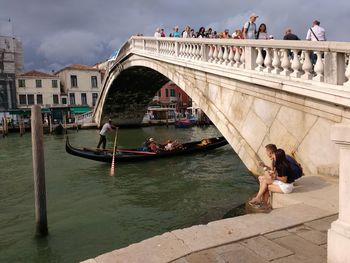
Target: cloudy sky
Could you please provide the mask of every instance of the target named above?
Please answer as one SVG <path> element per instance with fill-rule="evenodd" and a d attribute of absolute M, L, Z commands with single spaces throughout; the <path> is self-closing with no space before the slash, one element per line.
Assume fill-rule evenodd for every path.
<path fill-rule="evenodd" d="M 74 63 L 78 63 L 90 65 L 107 59 L 111 54 L 115 50 L 133 34 L 142 33 L 146 35 L 153 35 L 156 27 L 162 26 L 168 34 L 174 25 L 179 25 L 181 29 L 187 24 L 198 30 L 199 26 L 211 27 L 218 31 L 222 31 L 227 27 L 231 32 L 235 29 L 241 28 L 252 12 L 260 15 L 256 24 L 267 23 L 268 33 L 273 35 L 277 39 L 282 38 L 285 27 L 292 27 L 295 33 L 301 38 L 305 38 L 306 32 L 312 21 L 317 18 L 326 30 L 328 39 L 334 41 L 350 41 L 350 0 L 329 1 L 299 0 L 288 1 L 280 0 L 219 0 L 215 1 L 201 0 L 129 0 L 125 1 L 117 0 L 0 0 L 0 35 L 12 33 L 22 41 L 24 49 L 24 56 L 25 70 L 37 69 L 46 71 L 57 70 L 66 65 Z"/>

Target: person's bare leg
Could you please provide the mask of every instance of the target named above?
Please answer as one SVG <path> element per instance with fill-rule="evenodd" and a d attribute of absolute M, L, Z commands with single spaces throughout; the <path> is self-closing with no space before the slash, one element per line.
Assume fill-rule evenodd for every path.
<path fill-rule="evenodd" d="M 281 190 L 280 186 L 272 184 L 270 185 L 268 185 L 268 190 L 272 192 L 281 193 L 285 193 Z"/>
<path fill-rule="evenodd" d="M 248 203 L 256 203 L 261 202 L 262 197 L 266 190 L 267 190 L 268 186 L 268 183 L 267 185 L 266 180 L 262 179 L 258 181 L 260 181 L 260 184 L 258 194 Z"/>

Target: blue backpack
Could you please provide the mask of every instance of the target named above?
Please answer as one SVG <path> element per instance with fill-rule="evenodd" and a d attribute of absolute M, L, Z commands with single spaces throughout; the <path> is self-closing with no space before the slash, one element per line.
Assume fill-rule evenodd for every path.
<path fill-rule="evenodd" d="M 295 180 L 303 176 L 303 170 L 300 164 L 292 157 L 288 155 L 286 155 L 286 159 L 287 159 L 294 173 L 295 178 L 294 178 Z"/>

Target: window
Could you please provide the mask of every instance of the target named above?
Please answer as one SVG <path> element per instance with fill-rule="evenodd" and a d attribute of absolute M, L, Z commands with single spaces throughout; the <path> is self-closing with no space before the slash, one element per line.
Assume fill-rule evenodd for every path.
<path fill-rule="evenodd" d="M 176 97 L 175 93 L 175 89 L 170 89 L 170 96 L 172 97 Z"/>
<path fill-rule="evenodd" d="M 75 94 L 73 93 L 69 93 L 69 100 L 70 104 L 74 105 L 75 103 Z"/>
<path fill-rule="evenodd" d="M 81 93 L 81 104 L 86 105 L 87 105 L 87 98 L 86 93 Z"/>
<path fill-rule="evenodd" d="M 52 80 L 52 88 L 57 88 L 58 86 L 58 81 L 56 80 Z"/>
<path fill-rule="evenodd" d="M 34 105 L 35 101 L 34 103 L 34 95 L 32 94 L 28 94 L 27 97 L 28 101 L 28 105 Z"/>
<path fill-rule="evenodd" d="M 36 95 L 37 103 L 38 104 L 43 104 L 43 99 L 42 94 L 38 94 Z"/>
<path fill-rule="evenodd" d="M 25 86 L 25 80 L 23 79 L 19 79 L 18 81 L 18 85 L 20 88 L 24 88 Z"/>
<path fill-rule="evenodd" d="M 26 95 L 19 95 L 19 104 L 24 105 L 26 105 L 27 104 L 27 100 Z"/>
<path fill-rule="evenodd" d="M 71 87 L 78 87 L 77 80 L 77 76 L 76 75 L 72 75 L 70 76 L 71 80 Z"/>
<path fill-rule="evenodd" d="M 159 94 L 157 96 L 161 97 L 161 90 L 159 90 L 157 94 Z"/>
<path fill-rule="evenodd" d="M 42 80 L 36 80 L 36 88 L 42 88 Z"/>
<path fill-rule="evenodd" d="M 62 104 L 66 105 L 67 103 L 67 99 L 68 98 L 64 97 L 62 99 L 61 98 Z"/>
<path fill-rule="evenodd" d="M 97 88 L 98 87 L 97 84 L 97 76 L 91 76 L 91 84 L 92 88 Z"/>
<path fill-rule="evenodd" d="M 98 93 L 92 93 L 92 105 L 95 106 L 97 101 L 98 95 Z"/>
<path fill-rule="evenodd" d="M 59 98 L 57 94 L 54 94 L 53 97 L 53 104 L 59 104 Z"/>
<path fill-rule="evenodd" d="M 169 97 L 169 90 L 168 89 L 164 90 L 166 91 L 166 97 Z"/>

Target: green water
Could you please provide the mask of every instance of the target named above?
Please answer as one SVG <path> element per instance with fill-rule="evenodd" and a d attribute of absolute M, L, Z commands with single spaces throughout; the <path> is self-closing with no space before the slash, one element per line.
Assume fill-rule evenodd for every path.
<path fill-rule="evenodd" d="M 219 219 L 230 210 L 244 202 L 248 196 L 257 190 L 257 183 L 229 145 L 206 153 L 138 163 L 117 164 L 115 177 L 109 176 L 110 165 L 84 159 L 66 154 L 64 147 L 65 141 L 64 136 L 44 135 L 45 149 L 46 185 L 49 235 L 47 238 L 35 238 L 35 225 L 33 183 L 30 134 L 26 133 L 22 138 L 17 134 L 10 134 L 6 139 L 0 139 L 0 262 L 77 262 L 142 240 L 165 232 Z M 176 138 L 184 142 L 219 135 L 215 127 L 183 129 L 160 127 L 133 129 L 120 129 L 118 135 L 118 146 L 123 147 L 137 147 L 146 137 L 153 137 L 160 141 L 164 141 L 169 138 Z M 99 138 L 97 130 L 86 130 L 77 132 L 69 131 L 70 142 L 74 146 L 95 147 Z M 110 147 L 113 140 L 111 135 L 108 142 Z"/>

